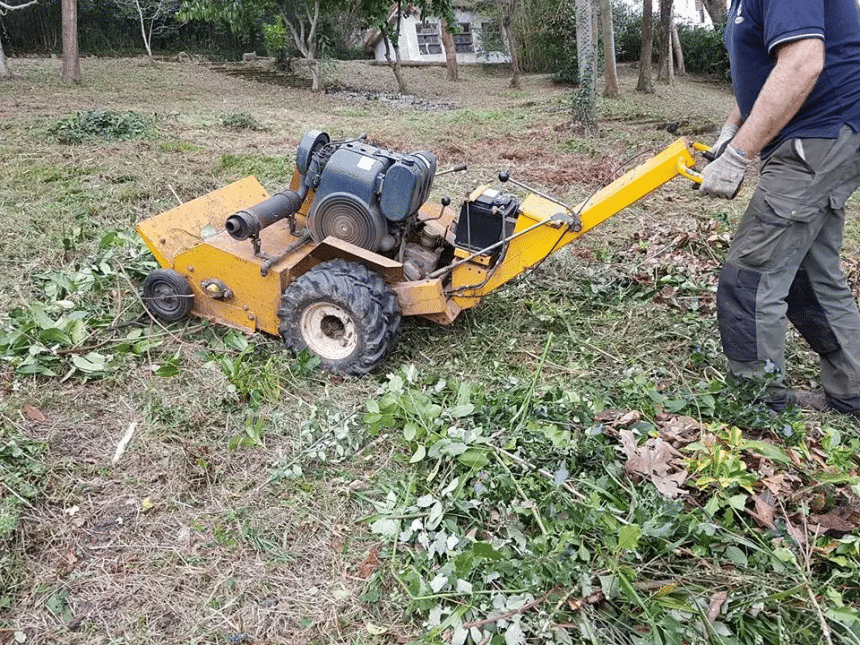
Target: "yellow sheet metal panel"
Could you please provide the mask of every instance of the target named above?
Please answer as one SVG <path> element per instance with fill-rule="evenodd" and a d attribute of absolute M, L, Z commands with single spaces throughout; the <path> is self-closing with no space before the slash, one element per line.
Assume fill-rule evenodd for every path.
<path fill-rule="evenodd" d="M 270 196 L 254 177 L 250 176 L 188 202 L 180 206 L 144 220 L 138 224 L 137 231 L 150 249 L 162 267 L 172 268 L 174 259 L 179 254 L 190 249 L 212 235 L 222 231 L 226 218 L 236 212 L 260 202 Z"/>
<path fill-rule="evenodd" d="M 447 298 L 443 290 L 441 279 L 394 283 L 391 287 L 397 295 L 399 305 L 402 315 L 407 316 L 414 315 L 437 314 L 447 311 Z"/>
<path fill-rule="evenodd" d="M 314 249 L 312 256 L 322 262 L 337 259 L 343 259 L 361 262 L 381 274 L 386 283 L 403 281 L 403 266 L 400 262 L 390 259 L 351 243 L 329 235 Z"/>
<path fill-rule="evenodd" d="M 277 335 L 279 322 L 277 312 L 280 303 L 281 287 L 281 272 L 274 268 L 264 278 L 260 272 L 261 260 L 236 253 L 227 248 L 220 248 L 217 242 L 224 242 L 225 232 L 212 241 L 208 241 L 178 255 L 175 259 L 174 269 L 187 278 L 194 292 L 194 303 L 192 310 L 193 314 L 224 324 L 250 331 L 260 330 Z M 209 296 L 203 286 L 206 280 L 220 280 L 232 293 L 232 297 L 225 299 L 216 299 Z"/>

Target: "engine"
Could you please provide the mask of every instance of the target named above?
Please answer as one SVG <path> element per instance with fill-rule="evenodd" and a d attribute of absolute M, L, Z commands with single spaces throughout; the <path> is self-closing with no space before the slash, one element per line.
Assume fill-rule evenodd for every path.
<path fill-rule="evenodd" d="M 428 198 L 436 171 L 436 157 L 428 151 L 401 154 L 370 145 L 361 138 L 343 141 L 331 141 L 327 134 L 313 130 L 305 135 L 297 148 L 296 168 L 302 180 L 298 188 L 277 193 L 266 200 L 228 217 L 224 227 L 233 238 L 241 240 L 252 238 L 258 251 L 260 231 L 275 222 L 298 212 L 312 189 L 315 194 L 307 212 L 307 233 L 317 243 L 331 236 L 373 252 L 395 257 L 402 262 L 407 279 L 421 279 L 431 272 L 439 261 L 444 231 L 437 231 L 431 222 L 416 226 L 418 210 Z"/>
<path fill-rule="evenodd" d="M 318 151 L 316 168 L 309 167 L 306 180 L 315 191 L 315 198 L 308 212 L 308 227 L 314 240 L 319 241 L 330 235 L 374 252 L 387 253 L 399 245 L 408 222 L 428 197 L 436 169 L 436 159 L 430 151 L 404 155 L 378 148 L 358 140 L 336 144 L 328 144 Z"/>

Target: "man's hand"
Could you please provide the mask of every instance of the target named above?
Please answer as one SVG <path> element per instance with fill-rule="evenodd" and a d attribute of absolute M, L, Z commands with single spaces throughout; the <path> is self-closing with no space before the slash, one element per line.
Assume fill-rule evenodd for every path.
<path fill-rule="evenodd" d="M 725 150 L 720 156 L 706 166 L 702 172 L 703 180 L 700 187 L 701 194 L 720 198 L 733 199 L 737 194 L 741 185 L 747 168 L 751 162 L 731 145 L 726 145 Z"/>
<path fill-rule="evenodd" d="M 715 159 L 721 156 L 739 129 L 737 125 L 727 122 L 723 126 L 717 139 L 713 145 L 712 145 L 710 153 L 713 157 Z"/>

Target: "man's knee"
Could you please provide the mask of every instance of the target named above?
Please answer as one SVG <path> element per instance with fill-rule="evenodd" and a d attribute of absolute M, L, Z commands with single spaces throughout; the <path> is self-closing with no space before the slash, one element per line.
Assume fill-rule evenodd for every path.
<path fill-rule="evenodd" d="M 727 261 L 721 270 L 717 294 L 717 313 L 719 329 L 724 352 L 729 359 L 744 362 L 754 361 L 758 359 L 756 324 L 756 303 L 759 285 L 763 275 L 759 272 Z"/>

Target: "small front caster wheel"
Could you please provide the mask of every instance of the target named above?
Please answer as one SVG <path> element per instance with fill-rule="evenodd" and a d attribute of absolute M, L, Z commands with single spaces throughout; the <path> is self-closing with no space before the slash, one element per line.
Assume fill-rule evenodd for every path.
<path fill-rule="evenodd" d="M 186 317 L 192 309 L 194 295 L 189 282 L 179 273 L 171 269 L 156 269 L 147 276 L 143 284 L 143 300 L 146 307 L 152 314 L 163 320 L 171 322 L 180 320 Z"/>

